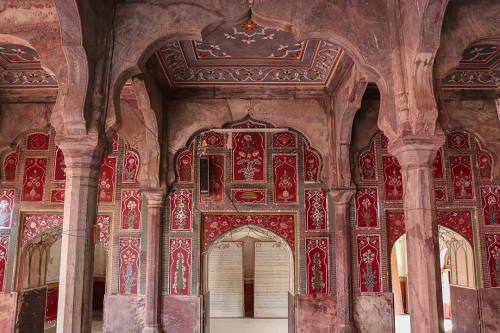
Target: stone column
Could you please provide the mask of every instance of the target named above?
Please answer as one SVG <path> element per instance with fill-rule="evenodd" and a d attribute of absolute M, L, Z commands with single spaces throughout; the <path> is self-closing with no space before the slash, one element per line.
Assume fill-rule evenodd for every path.
<path fill-rule="evenodd" d="M 147 201 L 148 228 L 147 233 L 147 253 L 146 276 L 145 314 L 143 333 L 155 333 L 162 332 L 159 317 L 159 303 L 160 279 L 159 275 L 160 259 L 160 250 L 161 246 L 160 242 L 161 226 L 161 212 L 164 196 L 164 191 L 159 189 L 142 191 Z"/>
<path fill-rule="evenodd" d="M 352 310 L 353 298 L 351 280 L 352 282 L 351 255 L 352 250 L 351 245 L 351 234 L 349 218 L 349 204 L 352 197 L 355 192 L 354 188 L 332 188 L 332 196 L 335 213 L 335 245 L 336 251 L 335 255 L 336 261 L 336 283 L 337 321 L 335 324 L 335 333 L 355 333 L 356 331 L 353 321 L 353 314 Z"/>
<path fill-rule="evenodd" d="M 433 171 L 433 165 L 436 153 L 443 142 L 442 137 L 423 137 L 408 136 L 400 138 L 389 145 L 389 152 L 397 158 L 401 166 L 404 189 L 404 206 L 407 254 L 409 301 L 409 307 L 412 333 L 434 333 L 443 332 L 443 315 L 439 251 L 438 227 L 435 210 L 435 205 Z"/>
<path fill-rule="evenodd" d="M 93 227 L 96 218 L 97 200 L 97 186 L 100 162 L 100 156 L 96 137 L 86 136 L 58 138 L 58 143 L 64 153 L 66 168 L 66 180 L 62 234 L 57 327 L 57 333 L 70 333 L 91 332 L 92 308 L 93 256 L 94 256 Z"/>

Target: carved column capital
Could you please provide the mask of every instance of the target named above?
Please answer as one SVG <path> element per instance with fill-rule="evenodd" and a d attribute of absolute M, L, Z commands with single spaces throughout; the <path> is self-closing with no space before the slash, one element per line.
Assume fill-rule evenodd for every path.
<path fill-rule="evenodd" d="M 352 187 L 335 187 L 331 189 L 331 191 L 333 204 L 336 206 L 339 205 L 347 205 L 356 191 L 356 189 Z"/>
<path fill-rule="evenodd" d="M 390 142 L 388 147 L 388 151 L 397 158 L 403 169 L 415 167 L 432 167 L 437 150 L 444 144 L 444 135 L 438 135 L 430 137 L 410 135 L 406 135 L 400 137 L 394 141 Z"/>
<path fill-rule="evenodd" d="M 65 136 L 58 135 L 56 138 L 56 144 L 60 147 L 63 152 L 66 166 L 69 168 L 86 168 L 99 167 L 105 146 L 103 141 L 96 135 L 63 135 Z"/>

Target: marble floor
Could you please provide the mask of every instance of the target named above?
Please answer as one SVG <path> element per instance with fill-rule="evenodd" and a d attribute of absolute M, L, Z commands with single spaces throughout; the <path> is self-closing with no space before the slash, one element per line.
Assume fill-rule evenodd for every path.
<path fill-rule="evenodd" d="M 409 315 L 396 315 L 395 322 L 395 332 L 398 333 L 411 333 L 410 323 L 410 319 Z M 444 324 L 445 333 L 452 333 L 452 324 L 451 320 L 447 319 L 445 319 Z"/>
<path fill-rule="evenodd" d="M 234 332 L 243 333 L 288 333 L 288 319 L 269 319 L 247 318 L 218 318 L 216 319 L 210 319 L 210 333 L 236 333 Z"/>

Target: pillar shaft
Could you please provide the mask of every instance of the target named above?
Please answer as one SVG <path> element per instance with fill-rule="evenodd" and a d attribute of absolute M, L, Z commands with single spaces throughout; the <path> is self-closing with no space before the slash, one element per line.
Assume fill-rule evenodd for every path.
<path fill-rule="evenodd" d="M 62 229 L 60 274 L 57 325 L 57 333 L 67 332 L 76 333 L 91 331 L 92 309 L 92 292 L 94 247 L 92 230 L 96 217 L 97 193 L 97 183 L 100 161 L 97 152 L 97 140 L 87 137 L 80 137 L 63 140 L 59 144 L 65 156 L 66 172 L 66 180 L 63 225 Z"/>
<path fill-rule="evenodd" d="M 160 280 L 159 276 L 160 256 L 161 212 L 163 202 L 164 194 L 163 190 L 150 190 L 142 192 L 146 198 L 148 210 L 147 249 L 146 278 L 145 313 L 143 333 L 152 333 L 161 332 L 159 316 L 159 300 Z"/>
<path fill-rule="evenodd" d="M 336 291 L 337 313 L 337 321 L 335 325 L 335 333 L 355 333 L 356 329 L 353 323 L 352 304 L 353 298 L 351 280 L 352 282 L 351 255 L 351 233 L 349 219 L 349 203 L 355 190 L 351 188 L 336 188 L 332 190 L 332 196 L 335 213 L 335 235 L 336 257 Z"/>
<path fill-rule="evenodd" d="M 443 333 L 443 313 L 439 253 L 439 243 L 434 194 L 433 165 L 436 153 L 443 140 L 439 138 L 419 138 L 411 137 L 399 139 L 388 147 L 391 153 L 396 156 L 401 166 L 404 188 L 404 206 L 406 237 L 409 299 L 409 308 L 412 333 Z"/>

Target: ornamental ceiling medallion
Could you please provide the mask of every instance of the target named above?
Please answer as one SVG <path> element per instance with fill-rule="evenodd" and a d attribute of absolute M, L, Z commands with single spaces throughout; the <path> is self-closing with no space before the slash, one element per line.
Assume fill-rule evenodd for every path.
<path fill-rule="evenodd" d="M 322 40 L 311 40 L 297 41 L 293 35 L 289 32 L 273 28 L 261 26 L 251 20 L 235 24 L 222 24 L 207 34 L 203 41 L 179 41 L 168 44 L 156 53 L 164 74 L 171 86 L 230 85 L 309 85 L 323 87 L 328 85 L 343 51 L 333 44 Z"/>

